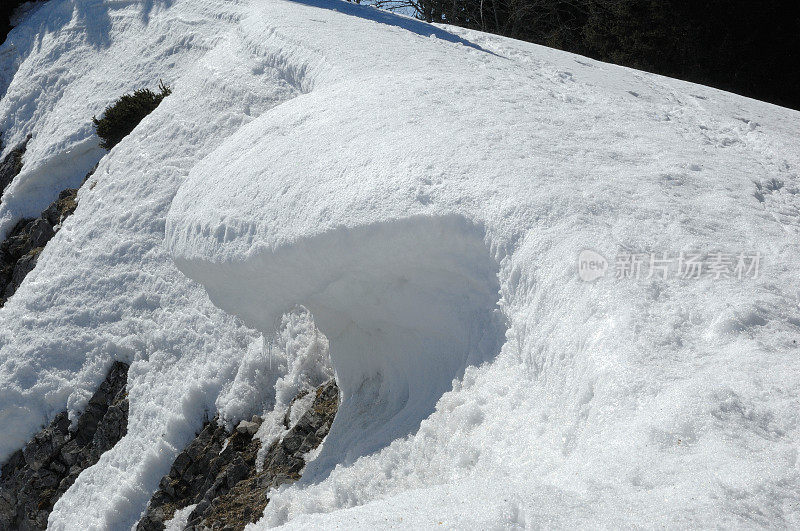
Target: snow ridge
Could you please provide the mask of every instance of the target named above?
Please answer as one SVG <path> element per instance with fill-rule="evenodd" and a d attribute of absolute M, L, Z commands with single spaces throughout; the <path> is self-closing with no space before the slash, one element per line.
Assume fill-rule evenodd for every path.
<path fill-rule="evenodd" d="M 341 2 L 186 0 L 139 2 L 52 0 L 14 29 L 0 54 L 2 82 L 9 86 L 0 104 L 0 122 L 10 146 L 33 132 L 24 167 L 0 204 L 2 226 L 42 208 L 95 157 L 101 165 L 79 193 L 77 209 L 43 251 L 38 264 L 0 314 L 0 458 L 14 450 L 67 404 L 73 421 L 114 359 L 129 362 L 129 433 L 68 489 L 49 516 L 51 529 L 130 528 L 178 452 L 215 409 L 229 422 L 273 403 L 272 397 L 299 383 L 292 375 L 264 370 L 262 334 L 271 335 L 283 312 L 303 303 L 325 335 L 345 399 L 329 438 L 298 484 L 274 492 L 259 527 L 382 527 L 607 526 L 797 526 L 800 361 L 799 250 L 795 226 L 800 206 L 797 113 L 726 93 L 481 33 L 433 26 Z M 762 268 L 757 279 L 617 278 L 612 274 L 587 284 L 576 275 L 575 258 L 587 248 L 612 260 L 619 252 L 678 253 L 691 250 L 762 253 Z M 93 148 L 90 118 L 124 92 L 156 84 L 161 77 L 174 92 L 109 154 Z M 315 342 L 308 356 L 322 355 L 324 341 Z M 290 360 L 288 343 L 275 359 Z"/>

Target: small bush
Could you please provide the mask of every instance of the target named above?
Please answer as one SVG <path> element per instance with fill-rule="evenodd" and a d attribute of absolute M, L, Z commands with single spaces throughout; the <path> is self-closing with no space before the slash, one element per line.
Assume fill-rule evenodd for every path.
<path fill-rule="evenodd" d="M 158 94 L 148 89 L 140 89 L 131 94 L 125 94 L 105 109 L 102 118 L 92 118 L 97 133 L 101 140 L 101 147 L 110 150 L 134 129 L 142 119 L 158 107 L 162 100 L 171 93 L 171 89 L 160 81 Z"/>

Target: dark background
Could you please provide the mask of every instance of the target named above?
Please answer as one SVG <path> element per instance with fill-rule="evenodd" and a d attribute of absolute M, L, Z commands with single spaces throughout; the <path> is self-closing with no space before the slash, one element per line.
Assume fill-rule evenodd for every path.
<path fill-rule="evenodd" d="M 391 9 L 402 9 L 430 22 L 441 22 L 503 35 L 585 55 L 597 59 L 711 86 L 800 110 L 800 0 L 539 0 L 373 0 L 373 4 Z"/>
<path fill-rule="evenodd" d="M 9 31 L 10 31 L 9 20 L 14 11 L 19 5 L 23 4 L 25 0 L 0 0 L 0 43 L 4 42 Z"/>
<path fill-rule="evenodd" d="M 482 30 L 566 50 L 601 60 L 707 85 L 800 110 L 800 0 L 531 0 L 363 0 L 379 7 L 413 12 L 419 19 Z M 0 0 L 0 41 L 4 41 L 9 30 L 8 17 L 23 0 Z"/>

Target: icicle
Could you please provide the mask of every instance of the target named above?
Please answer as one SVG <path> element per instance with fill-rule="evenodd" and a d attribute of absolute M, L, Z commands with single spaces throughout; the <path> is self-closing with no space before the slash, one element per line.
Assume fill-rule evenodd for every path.
<path fill-rule="evenodd" d="M 268 342 L 265 334 L 262 334 L 262 354 L 264 357 L 268 357 L 269 363 L 269 369 L 271 373 L 272 367 L 272 356 L 271 341 L 268 347 Z"/>

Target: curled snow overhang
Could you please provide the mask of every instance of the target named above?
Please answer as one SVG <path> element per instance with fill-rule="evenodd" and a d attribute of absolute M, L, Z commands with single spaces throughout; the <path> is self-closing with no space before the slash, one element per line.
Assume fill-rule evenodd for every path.
<path fill-rule="evenodd" d="M 311 475 L 324 473 L 337 463 L 346 462 L 381 448 L 392 440 L 412 432 L 432 412 L 439 397 L 451 387 L 453 379 L 461 376 L 466 366 L 493 358 L 504 335 L 497 307 L 498 293 L 498 267 L 486 246 L 484 229 L 458 215 L 420 216 L 366 225 L 349 229 L 339 228 L 231 263 L 176 257 L 178 268 L 204 285 L 214 303 L 268 334 L 280 314 L 299 302 L 311 310 L 319 328 L 331 341 L 331 357 L 344 399 L 323 453 L 318 457 Z"/>
<path fill-rule="evenodd" d="M 270 53 L 282 58 L 277 66 L 307 91 L 252 121 L 196 166 L 174 200 L 166 224 L 166 244 L 181 272 L 203 284 L 215 304 L 268 335 L 282 313 L 299 304 L 309 309 L 331 344 L 331 358 L 344 401 L 322 452 L 303 477 L 314 479 L 338 464 L 378 450 L 396 438 L 412 433 L 467 366 L 495 357 L 505 336 L 498 308 L 500 269 L 481 217 L 459 204 L 438 204 L 433 197 L 441 169 L 426 163 L 442 157 L 439 139 L 457 129 L 451 149 L 468 151 L 480 139 L 469 133 L 470 125 L 443 103 L 432 113 L 430 98 L 451 99 L 472 86 L 469 82 L 455 87 L 446 77 L 434 81 L 411 64 L 404 64 L 391 80 L 380 67 L 393 59 L 391 52 L 378 46 L 388 32 L 399 32 L 413 50 L 443 60 L 437 39 L 447 50 L 489 56 L 477 47 L 441 29 L 371 9 L 344 5 L 345 15 L 292 4 L 291 20 L 302 15 L 345 27 L 355 22 L 364 29 L 362 47 L 374 41 L 376 52 L 365 55 L 334 32 L 300 38 L 293 23 L 279 23 L 270 38 Z M 274 19 L 253 16 L 247 24 L 275 24 Z M 421 116 L 443 125 L 439 130 L 417 122 Z M 450 59 L 441 68 L 458 69 L 457 61 Z M 381 142 L 364 150 L 364 138 Z M 467 170 L 450 167 L 455 176 Z"/>
<path fill-rule="evenodd" d="M 180 271 L 204 285 L 214 303 L 268 334 L 280 313 L 299 303 L 309 308 L 331 343 L 331 356 L 344 399 L 322 453 L 304 473 L 305 482 L 322 478 L 337 463 L 349 462 L 415 430 L 468 365 L 492 358 L 505 338 L 505 324 L 497 313 L 498 289 L 509 323 L 507 354 L 518 357 L 521 380 L 527 410 L 539 409 L 543 436 L 527 446 L 551 455 L 605 463 L 617 447 L 606 445 L 622 417 L 640 415 L 643 434 L 650 422 L 650 413 L 632 413 L 649 382 L 670 381 L 688 359 L 701 359 L 728 341 L 714 336 L 681 344 L 704 328 L 704 318 L 674 321 L 675 315 L 713 314 L 722 305 L 751 304 L 753 284 L 639 281 L 609 277 L 585 284 L 576 276 L 575 259 L 583 249 L 594 249 L 610 259 L 625 252 L 676 253 L 686 249 L 760 249 L 761 242 L 783 238 L 784 227 L 768 223 L 750 188 L 752 176 L 763 171 L 763 156 L 751 153 L 756 134 L 694 101 L 699 87 L 582 61 L 540 48 L 507 60 L 449 42 L 406 34 L 386 25 L 358 23 L 360 44 L 352 47 L 341 14 L 298 8 L 310 26 L 300 24 L 294 9 L 279 28 L 288 35 L 279 67 L 288 68 L 312 49 L 325 59 L 292 70 L 314 80 L 309 90 L 254 119 L 196 165 L 174 198 L 165 226 L 165 241 Z M 383 44 L 389 32 L 403 45 L 403 56 Z M 744 220 L 722 231 L 719 220 Z M 314 26 L 307 40 L 297 29 Z M 637 443 L 625 432 L 623 446 Z M 710 90 L 710 99 L 731 102 Z M 751 106 L 748 117 L 767 110 Z M 414 474 L 429 463 L 423 455 Z"/>

